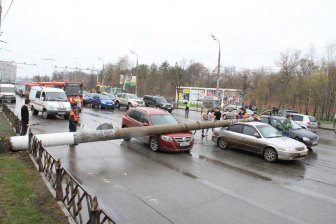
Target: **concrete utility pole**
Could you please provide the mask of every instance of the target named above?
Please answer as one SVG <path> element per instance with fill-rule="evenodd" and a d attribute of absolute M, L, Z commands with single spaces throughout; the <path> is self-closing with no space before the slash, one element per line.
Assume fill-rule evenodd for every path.
<path fill-rule="evenodd" d="M 104 66 L 105 68 L 104 60 L 100 57 L 97 58 L 102 61 L 103 65 L 102 72 L 102 79 L 101 84 L 104 85 L 104 81 L 105 77 L 104 72 Z M 98 75 L 97 77 L 97 84 L 98 82 Z"/>
<path fill-rule="evenodd" d="M 219 45 L 218 58 L 218 68 L 217 73 L 216 88 L 216 96 L 220 97 L 219 94 L 219 87 L 220 71 L 220 60 L 221 54 L 220 41 L 213 35 L 211 35 L 213 39 L 213 40 L 217 41 Z"/>
<path fill-rule="evenodd" d="M 40 134 L 35 136 L 38 140 L 42 141 L 42 145 L 46 147 L 52 146 L 65 145 L 71 145 L 77 143 L 83 143 L 100 141 L 104 141 L 134 137 L 145 136 L 149 136 L 153 135 L 187 131 L 220 127 L 228 126 L 238 121 L 251 121 L 248 119 L 241 119 L 237 120 L 223 120 L 210 122 L 208 121 L 198 122 L 193 122 L 174 124 L 166 125 L 148 126 L 140 127 L 124 128 L 113 130 L 114 129 L 89 131 L 75 132 L 56 133 L 50 134 Z M 29 146 L 29 142 L 28 135 L 24 136 L 15 136 L 10 138 L 10 149 L 13 151 L 27 150 Z"/>
<path fill-rule="evenodd" d="M 138 76 L 138 54 L 135 52 L 131 50 L 131 53 L 136 55 L 137 60 L 136 63 L 136 78 L 135 91 L 135 95 L 137 95 L 137 90 Z"/>
<path fill-rule="evenodd" d="M 0 0 L 0 37 L 1 35 L 1 28 L 2 14 L 2 0 Z"/>

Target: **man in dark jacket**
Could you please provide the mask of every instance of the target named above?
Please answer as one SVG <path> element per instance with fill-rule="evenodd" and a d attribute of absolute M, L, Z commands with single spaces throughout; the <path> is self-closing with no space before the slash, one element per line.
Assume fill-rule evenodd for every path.
<path fill-rule="evenodd" d="M 222 114 L 219 109 L 220 108 L 215 108 L 215 114 L 214 112 L 215 120 L 220 120 L 222 115 Z"/>
<path fill-rule="evenodd" d="M 26 135 L 29 122 L 29 111 L 28 109 L 30 101 L 27 97 L 27 99 L 25 99 L 25 106 L 24 104 L 21 108 L 21 131 L 20 135 L 22 136 Z"/>

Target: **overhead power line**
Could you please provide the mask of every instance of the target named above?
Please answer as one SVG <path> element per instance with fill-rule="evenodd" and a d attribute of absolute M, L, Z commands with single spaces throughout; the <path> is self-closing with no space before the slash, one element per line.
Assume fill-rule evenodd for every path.
<path fill-rule="evenodd" d="M 7 15 L 11 7 L 14 0 L 12 0 L 3 18 L 2 21 L 3 22 Z"/>

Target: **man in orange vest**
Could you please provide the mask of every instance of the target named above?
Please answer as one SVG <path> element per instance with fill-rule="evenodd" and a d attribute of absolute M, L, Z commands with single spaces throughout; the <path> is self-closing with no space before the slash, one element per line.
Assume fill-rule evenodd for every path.
<path fill-rule="evenodd" d="M 78 125 L 79 118 L 77 108 L 77 106 L 73 106 L 69 116 L 69 131 L 72 132 L 76 132 L 76 129 Z"/>

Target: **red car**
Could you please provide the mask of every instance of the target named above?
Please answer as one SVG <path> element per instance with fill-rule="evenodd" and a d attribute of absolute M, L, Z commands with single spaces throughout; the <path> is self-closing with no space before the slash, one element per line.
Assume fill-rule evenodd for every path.
<path fill-rule="evenodd" d="M 135 127 L 151 126 L 155 125 L 174 124 L 178 124 L 178 122 L 174 116 L 168 112 L 164 110 L 155 108 L 145 107 L 137 107 L 135 108 L 130 108 L 122 118 L 122 128 Z M 162 135 L 146 136 L 140 137 L 136 137 L 136 139 L 149 144 L 151 150 L 156 151 L 162 150 L 163 151 L 182 151 L 189 152 L 192 148 L 194 144 L 194 140 L 193 136 L 191 132 L 179 132 L 177 133 L 171 133 Z M 126 141 L 130 141 L 130 138 L 127 138 Z"/>

